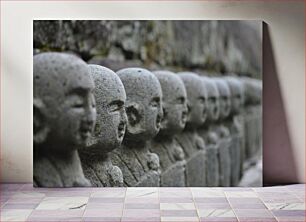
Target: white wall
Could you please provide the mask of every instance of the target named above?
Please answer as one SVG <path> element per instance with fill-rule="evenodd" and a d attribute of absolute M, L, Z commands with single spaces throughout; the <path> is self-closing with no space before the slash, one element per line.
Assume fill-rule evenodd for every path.
<path fill-rule="evenodd" d="M 305 94 L 304 90 L 305 79 L 304 70 L 305 66 L 304 1 L 245 1 L 194 1 L 178 2 L 170 1 L 139 1 L 129 2 L 123 1 L 113 2 L 99 1 L 94 2 L 68 1 L 64 2 L 58 1 L 51 2 L 25 1 L 1 1 L 1 182 L 32 182 L 32 57 L 33 53 L 32 26 L 32 19 L 162 19 L 252 19 L 265 21 L 269 26 L 271 38 L 274 50 L 277 69 L 289 127 L 289 131 L 293 146 L 294 156 L 298 169 L 299 181 L 304 183 L 305 167 Z"/>

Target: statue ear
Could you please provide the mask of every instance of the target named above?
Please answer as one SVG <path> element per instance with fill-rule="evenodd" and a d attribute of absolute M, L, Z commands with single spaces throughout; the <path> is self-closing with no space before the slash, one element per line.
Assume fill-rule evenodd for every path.
<path fill-rule="evenodd" d="M 136 132 L 139 127 L 138 127 L 142 117 L 141 116 L 141 111 L 139 105 L 140 104 L 134 103 L 129 103 L 131 104 L 127 104 L 126 109 L 127 119 L 128 117 L 127 126 L 127 130 L 131 133 L 136 133 Z"/>
<path fill-rule="evenodd" d="M 44 113 L 45 108 L 43 102 L 39 99 L 35 99 L 34 97 L 33 106 L 33 119 L 34 143 L 38 144 L 42 143 L 46 140 L 48 132 L 50 130 L 46 123 L 46 118 Z"/>

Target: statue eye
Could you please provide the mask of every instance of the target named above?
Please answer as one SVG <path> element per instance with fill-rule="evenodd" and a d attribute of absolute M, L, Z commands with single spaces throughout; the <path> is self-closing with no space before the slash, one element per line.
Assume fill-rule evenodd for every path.
<path fill-rule="evenodd" d="M 199 97 L 200 104 L 201 103 L 205 103 L 205 98 L 203 97 Z"/>
<path fill-rule="evenodd" d="M 216 97 L 210 97 L 209 100 L 210 102 L 215 103 L 216 101 Z"/>
<path fill-rule="evenodd" d="M 156 97 L 155 99 L 154 97 L 150 104 L 152 107 L 158 107 L 160 104 L 160 98 Z"/>
<path fill-rule="evenodd" d="M 109 112 L 115 112 L 120 111 L 123 107 L 124 109 L 124 103 L 121 101 L 114 101 L 110 103 L 108 107 Z"/>
<path fill-rule="evenodd" d="M 74 97 L 70 97 L 69 99 L 71 102 L 71 107 L 76 108 L 83 108 L 84 106 L 84 100 L 78 96 L 72 96 Z"/>
<path fill-rule="evenodd" d="M 177 99 L 177 102 L 180 104 L 184 104 L 185 102 L 185 98 L 183 97 L 181 97 Z"/>

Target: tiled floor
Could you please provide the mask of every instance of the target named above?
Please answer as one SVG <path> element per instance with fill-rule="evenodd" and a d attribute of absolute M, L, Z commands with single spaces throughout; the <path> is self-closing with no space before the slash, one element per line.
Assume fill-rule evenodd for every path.
<path fill-rule="evenodd" d="M 249 222 L 285 222 L 305 221 L 305 185 L 294 185 L 279 187 L 253 188 L 126 188 L 80 188 L 58 189 L 33 188 L 31 184 L 1 184 L 1 221 L 112 221 L 182 221 L 186 222 L 201 221 L 214 222 L 212 221 Z"/>

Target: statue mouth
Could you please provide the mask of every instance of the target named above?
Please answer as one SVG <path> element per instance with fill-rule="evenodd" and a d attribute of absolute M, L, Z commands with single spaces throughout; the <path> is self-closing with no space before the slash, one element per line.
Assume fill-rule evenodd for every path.
<path fill-rule="evenodd" d="M 184 124 L 187 122 L 187 114 L 188 113 L 184 112 L 183 111 L 181 119 L 181 123 Z"/>
<path fill-rule="evenodd" d="M 161 125 L 162 118 L 161 118 L 159 114 L 156 119 L 156 128 L 159 129 L 160 129 Z"/>
<path fill-rule="evenodd" d="M 118 138 L 121 139 L 124 137 L 125 133 L 125 124 L 124 123 L 120 123 L 118 127 Z"/>
<path fill-rule="evenodd" d="M 81 138 L 84 140 L 88 139 L 91 135 L 91 133 L 92 131 L 90 127 L 81 127 L 80 132 Z"/>

